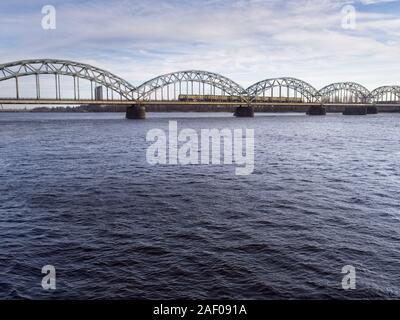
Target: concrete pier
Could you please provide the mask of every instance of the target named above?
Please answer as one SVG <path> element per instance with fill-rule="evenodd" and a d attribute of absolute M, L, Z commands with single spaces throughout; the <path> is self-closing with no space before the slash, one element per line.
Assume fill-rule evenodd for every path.
<path fill-rule="evenodd" d="M 378 109 L 376 105 L 370 105 L 372 106 L 368 106 L 367 109 L 367 114 L 378 114 Z"/>
<path fill-rule="evenodd" d="M 367 106 L 346 106 L 344 111 L 343 114 L 344 115 L 367 115 Z"/>
<path fill-rule="evenodd" d="M 254 108 L 250 106 L 245 107 L 241 106 L 237 107 L 236 107 L 234 115 L 236 117 L 254 117 Z"/>
<path fill-rule="evenodd" d="M 127 107 L 126 114 L 126 118 L 129 119 L 136 120 L 141 119 L 145 119 L 146 117 L 146 110 L 144 106 L 137 105 L 134 105 Z"/>
<path fill-rule="evenodd" d="M 307 115 L 314 116 L 322 116 L 326 115 L 326 108 L 322 105 L 318 105 L 320 106 L 313 106 L 309 107 L 308 112 L 307 110 Z"/>

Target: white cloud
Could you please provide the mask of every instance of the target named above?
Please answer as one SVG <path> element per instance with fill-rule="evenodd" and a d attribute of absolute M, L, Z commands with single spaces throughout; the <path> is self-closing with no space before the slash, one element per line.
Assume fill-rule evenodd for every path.
<path fill-rule="evenodd" d="M 384 84 L 398 83 L 400 67 L 397 62 L 400 51 L 399 35 L 400 16 L 392 12 L 379 11 L 357 12 L 357 30 L 347 31 L 341 28 L 341 7 L 347 3 L 370 4 L 372 9 L 387 1 L 298 0 L 280 1 L 275 0 L 201 1 L 175 1 L 150 0 L 140 1 L 91 2 L 82 4 L 70 3 L 56 5 L 58 17 L 57 30 L 53 32 L 40 29 L 40 7 L 36 13 L 23 14 L 18 12 L 2 14 L 0 25 L 0 60 L 5 61 L 38 57 L 51 57 L 71 59 L 89 63 L 109 70 L 137 84 L 163 73 L 186 69 L 203 69 L 221 73 L 246 86 L 265 78 L 280 76 L 292 76 L 304 79 L 317 87 L 338 81 L 354 81 L 362 83 L 371 89 Z"/>

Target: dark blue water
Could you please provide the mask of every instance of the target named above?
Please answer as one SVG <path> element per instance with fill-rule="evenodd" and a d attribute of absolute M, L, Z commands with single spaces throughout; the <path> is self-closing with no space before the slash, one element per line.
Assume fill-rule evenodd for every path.
<path fill-rule="evenodd" d="M 167 298 L 254 299 L 309 298 L 400 298 L 400 114 L 383 114 L 364 117 L 284 115 L 259 115 L 253 119 L 235 119 L 229 114 L 150 114 L 146 121 L 127 121 L 122 114 L 8 114 L 0 113 L 0 298 L 93 298 L 162 299 Z M 242 177 L 235 176 L 233 166 L 149 166 L 145 158 L 147 130 L 154 128 L 167 129 L 168 121 L 176 119 L 180 128 L 255 128 L 255 171 L 253 175 Z M 57 268 L 57 290 L 49 292 L 41 288 L 41 267 L 50 264 Z M 341 270 L 347 264 L 357 268 L 357 290 L 343 291 Z"/>

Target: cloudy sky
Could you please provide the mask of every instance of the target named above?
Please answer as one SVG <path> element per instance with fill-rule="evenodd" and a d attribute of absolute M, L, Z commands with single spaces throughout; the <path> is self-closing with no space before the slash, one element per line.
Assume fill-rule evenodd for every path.
<path fill-rule="evenodd" d="M 246 87 L 262 79 L 284 76 L 296 77 L 309 82 L 318 88 L 330 83 L 340 81 L 353 81 L 361 83 L 370 89 L 387 84 L 400 84 L 400 1 L 380 0 L 347 1 L 339 0 L 163 0 L 45 0 L 0 0 L 0 64 L 20 59 L 45 58 L 67 59 L 88 63 L 110 71 L 137 85 L 158 75 L 179 70 L 198 69 L 221 73 Z M 42 25 L 42 9 L 43 5 L 54 5 L 57 14 L 55 30 L 43 30 Z M 348 19 L 348 11 L 343 9 L 348 4 L 355 8 L 356 20 Z"/>

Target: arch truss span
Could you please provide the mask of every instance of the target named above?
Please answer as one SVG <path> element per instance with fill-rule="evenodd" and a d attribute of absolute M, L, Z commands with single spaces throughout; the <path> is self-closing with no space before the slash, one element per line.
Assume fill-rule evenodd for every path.
<path fill-rule="evenodd" d="M 400 86 L 382 86 L 372 91 L 370 95 L 371 101 L 375 103 L 400 103 Z"/>
<path fill-rule="evenodd" d="M 166 74 L 155 78 L 146 82 L 137 88 L 136 93 L 136 99 L 146 101 L 150 100 L 155 101 L 174 101 L 197 102 L 237 102 L 246 101 L 246 92 L 240 85 L 230 79 L 219 74 L 205 71 L 191 70 Z"/>
<path fill-rule="evenodd" d="M 92 100 L 96 99 L 95 94 L 96 88 L 106 88 L 107 93 L 103 93 L 102 89 L 100 95 L 97 89 L 98 100 L 107 100 L 109 93 L 113 100 L 115 92 L 117 99 L 133 100 L 135 87 L 123 79 L 107 71 L 90 65 L 72 61 L 51 59 L 38 59 L 36 60 L 23 60 L 0 65 L 0 82 L 12 79 L 15 79 L 16 99 L 20 99 L 20 90 L 19 81 L 22 77 L 35 76 L 35 84 L 36 98 L 40 99 L 41 90 L 40 85 L 41 75 L 54 75 L 54 83 L 56 99 L 61 99 L 64 92 L 61 83 L 60 78 L 65 76 L 73 78 L 73 91 L 75 100 L 79 100 L 80 90 L 80 86 L 79 79 L 84 79 L 90 82 L 91 88 L 87 90 L 91 90 L 90 96 Z M 107 99 L 105 97 L 107 94 Z"/>
<path fill-rule="evenodd" d="M 282 78 L 274 78 L 261 81 L 251 86 L 247 90 L 248 98 L 253 102 L 299 102 L 297 103 L 306 102 L 313 102 L 318 91 L 313 86 L 306 82 L 295 78 L 286 77 Z"/>
<path fill-rule="evenodd" d="M 370 99 L 370 93 L 368 89 L 361 85 L 357 83 L 351 82 L 341 82 L 337 83 L 331 84 L 321 89 L 318 93 L 318 99 L 323 103 L 368 103 Z"/>

